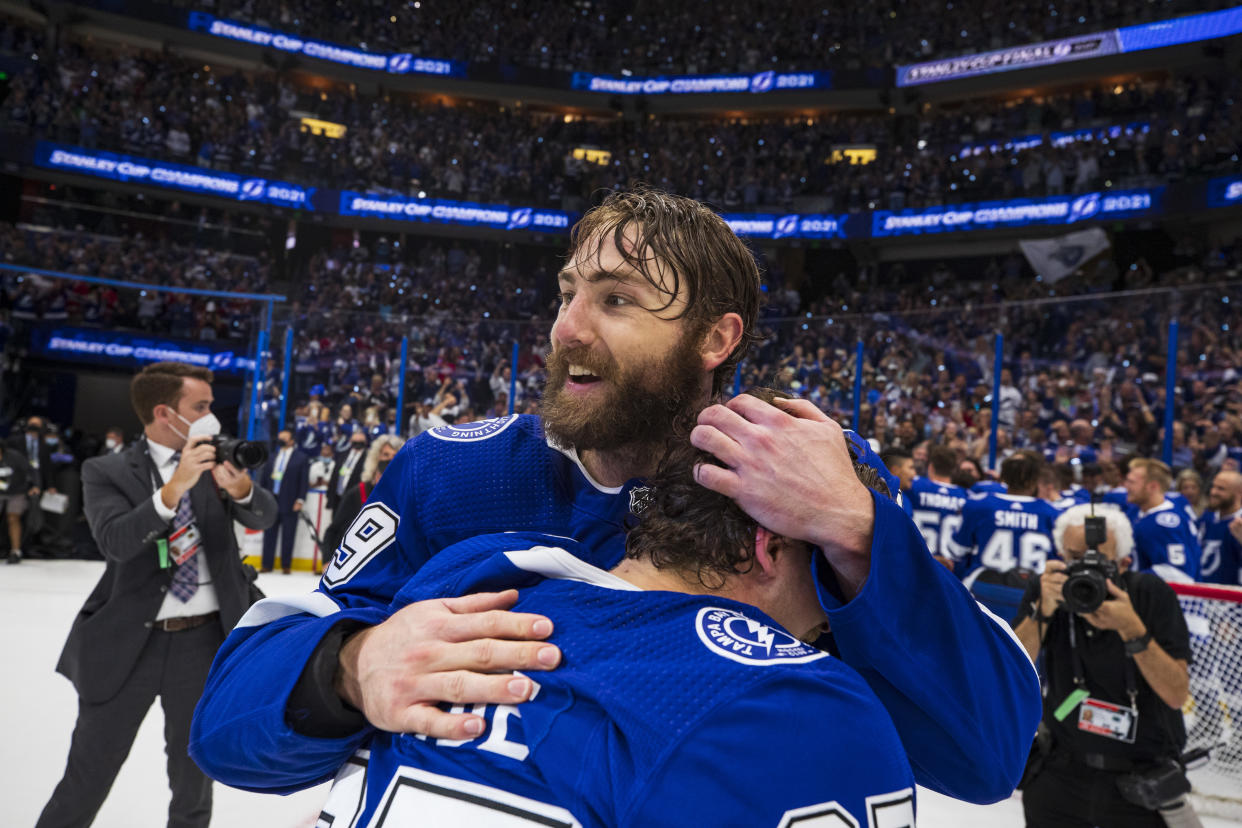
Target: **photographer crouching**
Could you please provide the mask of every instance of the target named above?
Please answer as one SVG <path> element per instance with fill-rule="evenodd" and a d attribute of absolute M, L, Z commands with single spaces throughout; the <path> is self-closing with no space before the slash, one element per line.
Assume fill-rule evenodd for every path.
<path fill-rule="evenodd" d="M 1175 593 L 1156 575 L 1129 571 L 1134 547 L 1132 527 L 1120 511 L 1110 506 L 1084 504 L 1067 509 L 1054 524 L 1054 541 L 1062 560 L 1050 560 L 1042 576 L 1028 585 L 1014 630 L 1033 660 L 1045 652 L 1044 716 L 1022 791 L 1027 828 L 1069 827 L 1132 828 L 1200 825 L 1184 794 L 1190 789 L 1178 757 L 1186 740 L 1181 708 L 1188 695 L 1190 648 L 1188 631 Z"/>

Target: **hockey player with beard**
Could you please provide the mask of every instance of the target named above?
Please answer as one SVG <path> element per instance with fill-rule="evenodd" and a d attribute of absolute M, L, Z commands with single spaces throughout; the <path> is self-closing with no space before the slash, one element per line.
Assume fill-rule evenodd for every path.
<path fill-rule="evenodd" d="M 333 824 L 394 826 L 446 822 L 488 824 L 503 812 L 538 815 L 554 823 L 589 826 L 772 825 L 802 817 L 861 825 L 873 811 L 885 816 L 875 824 L 914 825 L 913 778 L 905 752 L 881 701 L 855 670 L 809 643 L 823 638 L 828 618 L 815 592 L 815 556 L 808 544 L 779 537 L 760 526 L 731 500 L 694 482 L 695 465 L 717 465 L 713 457 L 678 439 L 651 479 L 638 526 L 629 533 L 625 558 L 609 571 L 583 563 L 593 556 L 567 539 L 532 533 L 482 535 L 440 551 L 399 591 L 393 610 L 417 600 L 509 587 L 522 589 L 516 607 L 554 616 L 566 667 L 533 677 L 539 689 L 525 705 L 483 706 L 489 734 L 467 742 L 412 739 L 402 734 L 376 733 L 343 768 L 320 818 Z M 1013 679 L 1027 691 L 993 699 L 1034 729 L 1039 715 L 1037 682 L 1028 667 Z M 884 571 L 898 591 L 922 591 L 925 578 L 953 587 L 952 576 L 923 557 L 920 564 Z M 959 593 L 948 609 L 966 618 L 978 614 L 969 596 Z M 927 681 L 937 683 L 938 654 L 925 650 L 914 656 L 928 666 Z M 873 468 L 857 466 L 860 477 L 885 490 Z M 620 693 L 614 680 L 621 674 L 631 679 Z"/>
<path fill-rule="evenodd" d="M 756 336 L 760 276 L 750 252 L 719 217 L 695 201 L 651 191 L 611 195 L 574 228 L 569 262 L 559 275 L 562 302 L 553 330 L 543 414 L 432 429 L 400 451 L 348 531 L 316 592 L 298 599 L 270 599 L 256 605 L 223 646 L 197 711 L 191 753 L 212 776 L 228 784 L 253 790 L 290 791 L 328 779 L 376 731 L 462 741 L 481 737 L 488 722 L 469 705 L 520 704 L 536 693 L 532 679 L 510 672 L 554 669 L 562 653 L 548 638 L 554 619 L 523 613 L 501 613 L 517 599 L 513 592 L 418 600 L 398 610 L 389 606 L 398 590 L 437 552 L 471 537 L 494 532 L 535 532 L 569 539 L 586 564 L 608 570 L 623 558 L 625 530 L 677 422 L 699 415 L 690 440 L 724 464 L 697 466 L 696 482 L 735 501 L 759 526 L 815 548 L 817 595 L 833 628 L 833 650 L 868 683 L 891 717 L 918 782 L 958 798 L 986 802 L 1008 795 L 1024 764 L 1032 734 L 1024 717 L 1016 714 L 1034 680 L 1029 660 L 1004 623 L 978 609 L 931 558 L 919 533 L 898 505 L 858 484 L 849 455 L 882 469 L 864 442 L 803 401 L 784 403 L 781 411 L 745 395 L 707 408 Z M 886 574 L 907 570 L 920 576 L 917 602 Z"/>

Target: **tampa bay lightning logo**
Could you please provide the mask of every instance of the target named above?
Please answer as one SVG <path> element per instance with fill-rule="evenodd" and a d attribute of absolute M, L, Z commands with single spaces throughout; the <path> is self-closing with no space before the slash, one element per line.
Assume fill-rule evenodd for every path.
<path fill-rule="evenodd" d="M 532 212 L 531 208 L 520 208 L 511 210 L 507 229 L 518 229 L 529 226 L 532 220 Z"/>
<path fill-rule="evenodd" d="M 409 72 L 412 64 L 412 55 L 407 53 L 391 55 L 388 60 L 388 71 L 391 73 L 401 74 Z"/>
<path fill-rule="evenodd" d="M 1157 515 L 1156 522 L 1161 526 L 1167 528 L 1177 528 L 1181 522 L 1179 516 L 1171 512 L 1164 512 Z"/>
<path fill-rule="evenodd" d="M 450 442 L 474 442 L 483 440 L 496 436 L 518 420 L 517 414 L 504 417 L 466 424 L 461 426 L 447 425 L 432 429 L 428 431 L 434 438 Z"/>
<path fill-rule="evenodd" d="M 768 626 L 735 610 L 715 607 L 706 607 L 699 611 L 696 618 L 696 631 L 703 644 L 714 653 L 740 663 L 759 666 L 802 663 L 824 658 L 828 654 L 800 641 L 785 631 Z"/>
<path fill-rule="evenodd" d="M 212 369 L 221 370 L 229 368 L 233 364 L 234 353 L 230 351 L 213 354 L 210 360 L 210 365 Z"/>
<path fill-rule="evenodd" d="M 1072 202 L 1067 223 L 1073 223 L 1090 218 L 1099 212 L 1100 206 L 1100 197 L 1098 193 L 1091 193 L 1077 198 Z"/>
<path fill-rule="evenodd" d="M 777 239 L 793 235 L 797 232 L 799 216 L 795 214 L 781 217 L 776 222 L 773 237 Z"/>
<path fill-rule="evenodd" d="M 775 72 L 771 70 L 755 74 L 750 80 L 749 91 L 752 93 L 764 93 L 772 90 L 775 83 Z"/>
<path fill-rule="evenodd" d="M 266 185 L 265 179 L 249 179 L 242 182 L 240 196 L 243 200 L 250 199 L 258 199 L 263 197 Z"/>

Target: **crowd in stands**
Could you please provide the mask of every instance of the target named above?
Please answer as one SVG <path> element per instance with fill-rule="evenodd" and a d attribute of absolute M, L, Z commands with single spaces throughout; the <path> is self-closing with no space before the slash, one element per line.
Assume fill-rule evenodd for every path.
<path fill-rule="evenodd" d="M 267 288 L 268 266 L 264 259 L 133 236 L 121 236 L 0 223 L 0 262 L 96 278 L 152 284 L 153 290 L 131 290 L 82 281 L 71 281 L 9 270 L 0 271 L 0 306 L 16 324 L 39 321 L 127 328 L 197 339 L 248 339 L 255 320 L 255 306 L 249 302 L 198 297 L 158 290 L 154 286 L 259 293 Z"/>
<path fill-rule="evenodd" d="M 401 96 L 365 97 L 343 86 L 329 92 L 296 85 L 289 77 L 228 71 L 176 57 L 107 48 L 66 38 L 12 81 L 8 98 L 0 104 L 0 128 L 80 145 L 343 189 L 583 209 L 597 191 L 642 181 L 732 210 L 807 207 L 815 211 L 898 209 L 997 197 L 1032 196 L 1141 185 L 1238 170 L 1241 166 L 1242 107 L 1236 106 L 1240 81 L 1233 72 L 1103 86 L 1018 100 L 976 102 L 953 108 L 926 106 L 914 122 L 881 112 L 735 119 L 650 117 L 644 120 L 579 116 L 471 101 L 455 105 Z M 344 138 L 332 138 L 303 129 L 297 112 L 346 126 Z M 875 162 L 857 165 L 833 155 L 839 145 L 875 146 Z M 1114 132 L 1079 141 L 1053 142 L 1052 133 L 1085 129 Z M 573 157 L 575 148 L 597 148 L 609 154 L 604 165 Z M 1013 140 L 1044 135 L 1036 147 Z"/>
<path fill-rule="evenodd" d="M 409 0 L 399 4 L 257 0 L 175 0 L 174 5 L 210 11 L 220 16 L 379 52 L 408 52 L 424 57 L 565 71 L 630 72 L 638 75 L 877 67 L 1046 40 L 1223 7 L 1221 2 L 1088 0 L 1020 0 L 999 8 L 982 0 L 889 0 L 843 9 L 819 0 L 797 0 L 760 9 L 741 0 L 720 0 L 668 3 L 651 0 L 584 0 L 570 4 L 547 0 L 447 5 Z"/>

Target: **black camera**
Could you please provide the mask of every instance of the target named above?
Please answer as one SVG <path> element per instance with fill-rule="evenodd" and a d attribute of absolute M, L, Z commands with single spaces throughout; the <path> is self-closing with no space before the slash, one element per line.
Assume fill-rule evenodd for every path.
<path fill-rule="evenodd" d="M 223 436 L 217 436 L 208 441 L 216 449 L 215 463 L 221 463 L 228 462 L 239 468 L 252 469 L 260 467 L 267 461 L 269 454 L 267 446 L 261 442 Z"/>
<path fill-rule="evenodd" d="M 1105 517 L 1093 516 L 1086 519 L 1084 527 L 1085 543 L 1088 549 L 1085 555 L 1066 569 L 1067 579 L 1063 585 L 1062 594 L 1066 608 L 1071 612 L 1084 614 L 1094 612 L 1109 597 L 1108 582 L 1119 583 L 1119 573 L 1115 563 L 1099 552 L 1098 548 L 1106 539 Z"/>

